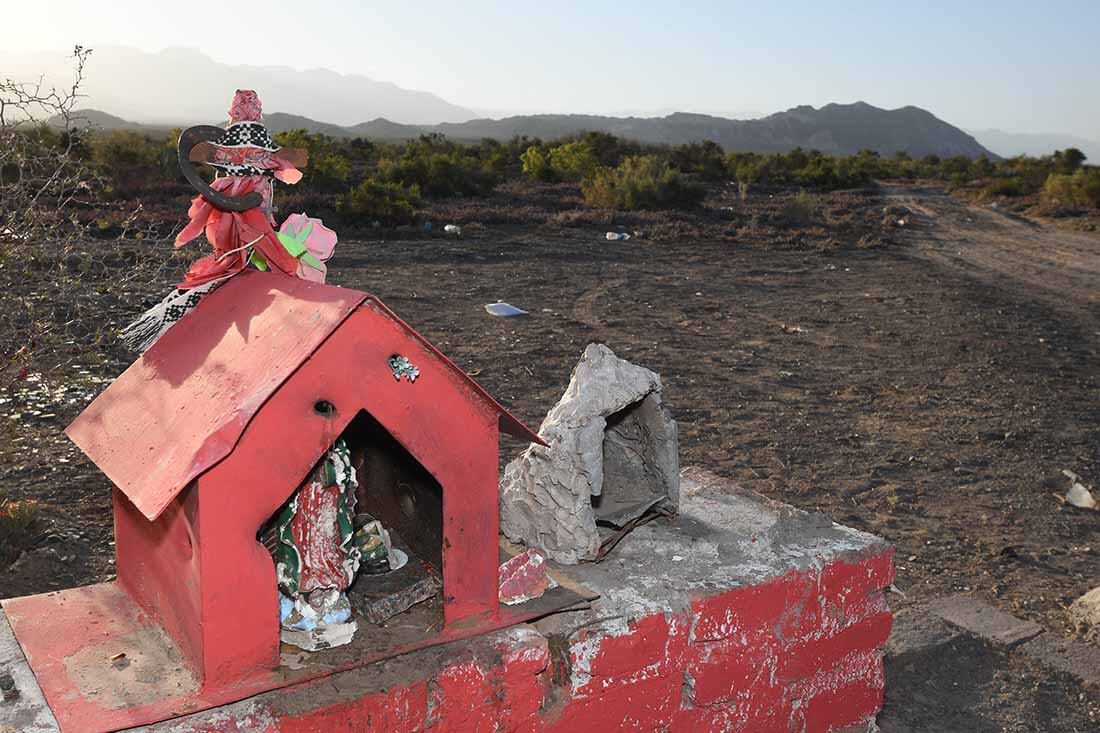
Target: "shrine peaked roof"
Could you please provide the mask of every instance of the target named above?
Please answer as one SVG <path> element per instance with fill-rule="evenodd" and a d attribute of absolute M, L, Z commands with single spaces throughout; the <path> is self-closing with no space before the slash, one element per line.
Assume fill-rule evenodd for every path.
<path fill-rule="evenodd" d="M 199 306 L 176 324 L 122 374 L 71 423 L 65 432 L 148 518 L 153 521 L 189 483 L 232 453 L 247 425 L 268 399 L 365 300 L 398 323 L 410 337 L 438 356 L 471 387 L 465 392 L 498 413 L 501 430 L 519 438 L 539 443 L 543 441 L 416 332 L 372 296 L 364 292 L 319 284 L 275 274 L 250 271 L 238 275 L 203 298 Z"/>

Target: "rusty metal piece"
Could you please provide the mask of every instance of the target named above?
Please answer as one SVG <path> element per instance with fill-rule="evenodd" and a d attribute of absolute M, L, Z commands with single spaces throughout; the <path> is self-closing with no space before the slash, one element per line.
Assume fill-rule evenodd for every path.
<path fill-rule="evenodd" d="M 671 511 L 659 505 L 650 507 L 644 514 L 633 519 L 619 527 L 608 537 L 602 540 L 595 562 L 602 562 L 624 537 L 636 528 L 646 524 L 660 517 L 668 518 L 674 516 Z"/>
<path fill-rule="evenodd" d="M 243 212 L 260 206 L 263 202 L 262 196 L 255 191 L 244 196 L 227 196 L 216 191 L 200 177 L 190 156 L 191 150 L 200 143 L 216 141 L 224 131 L 221 127 L 207 125 L 191 126 L 183 131 L 177 145 L 179 167 L 187 181 L 205 198 L 214 206 L 220 210 L 234 212 Z"/>

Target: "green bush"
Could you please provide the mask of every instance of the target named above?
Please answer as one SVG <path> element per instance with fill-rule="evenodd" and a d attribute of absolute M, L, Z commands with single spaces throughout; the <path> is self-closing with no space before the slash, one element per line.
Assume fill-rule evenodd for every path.
<path fill-rule="evenodd" d="M 446 140 L 441 134 L 422 135 L 418 140 L 408 143 L 398 159 L 384 158 L 379 162 L 379 173 L 385 180 L 408 187 L 416 186 L 428 196 L 478 195 L 488 193 L 500 180 L 491 163 L 483 164 L 476 155 L 477 148 L 468 148 Z"/>
<path fill-rule="evenodd" d="M 1045 182 L 1042 196 L 1044 203 L 1074 206 L 1100 208 L 1100 168 L 1078 168 L 1074 174 L 1054 173 L 1050 174 Z"/>
<path fill-rule="evenodd" d="M 346 192 L 351 174 L 351 165 L 346 153 L 344 142 L 319 133 L 310 133 L 302 128 L 277 134 L 274 139 L 279 146 L 306 149 L 309 154 L 308 166 L 300 186 L 305 190 L 333 193 Z"/>
<path fill-rule="evenodd" d="M 726 166 L 724 151 L 718 144 L 711 141 L 676 146 L 671 150 L 670 159 L 671 164 L 684 173 L 695 174 L 705 180 L 711 181 L 720 180 L 726 178 L 729 172 Z"/>
<path fill-rule="evenodd" d="M 550 148 L 532 145 L 520 156 L 523 174 L 530 179 L 544 182 L 557 181 L 580 181 L 592 175 L 601 162 L 592 144 L 586 140 L 575 140 Z"/>
<path fill-rule="evenodd" d="M 812 196 L 803 190 L 786 201 L 781 207 L 780 214 L 782 222 L 789 226 L 796 227 L 807 227 L 817 219 L 817 204 Z"/>
<path fill-rule="evenodd" d="M 1068 174 L 1077 172 L 1088 157 L 1080 150 L 1072 147 L 1064 150 L 1055 151 L 1052 157 L 1053 164 L 1060 172 Z"/>
<path fill-rule="evenodd" d="M 1092 167 L 1091 168 L 1079 170 L 1074 174 L 1075 184 L 1078 188 L 1081 198 L 1089 205 L 1095 208 L 1100 208 L 1100 168 Z"/>
<path fill-rule="evenodd" d="M 982 189 L 982 194 L 990 196 L 1003 196 L 1014 197 L 1024 195 L 1024 190 L 1020 178 L 1014 176 L 996 179 Z"/>
<path fill-rule="evenodd" d="M 541 181 L 551 181 L 554 177 L 549 158 L 538 146 L 531 146 L 521 155 L 522 171 L 524 175 L 531 179 Z"/>
<path fill-rule="evenodd" d="M 377 222 L 391 226 L 414 223 L 416 216 L 416 211 L 423 205 L 418 186 L 405 187 L 398 183 L 378 181 L 370 177 L 361 183 L 338 198 L 337 203 L 337 210 L 342 220 L 352 225 L 367 226 Z"/>
<path fill-rule="evenodd" d="M 109 181 L 111 195 L 120 198 L 133 196 L 152 181 L 163 180 L 162 154 L 163 144 L 137 132 L 120 130 L 95 134 L 91 142 L 93 166 Z"/>
<path fill-rule="evenodd" d="M 575 141 L 558 146 L 550 150 L 549 155 L 550 165 L 556 178 L 567 181 L 580 181 L 592 174 L 598 166 L 599 162 L 591 145 L 585 141 Z"/>
<path fill-rule="evenodd" d="M 590 147 L 601 166 L 616 167 L 627 157 L 634 155 L 639 155 L 643 153 L 643 146 L 639 143 L 621 138 L 607 132 L 591 131 L 582 134 L 578 139 Z"/>
<path fill-rule="evenodd" d="M 653 155 L 628 156 L 617 168 L 598 167 L 591 176 L 582 182 L 582 191 L 586 205 L 591 207 L 627 210 L 673 208 L 693 208 L 701 203 L 706 193 L 702 187 L 685 182 L 680 173 L 667 162 Z"/>

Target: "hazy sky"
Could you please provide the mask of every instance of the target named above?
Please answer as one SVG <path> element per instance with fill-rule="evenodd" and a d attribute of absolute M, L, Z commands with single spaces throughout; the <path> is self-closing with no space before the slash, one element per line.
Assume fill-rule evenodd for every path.
<path fill-rule="evenodd" d="M 333 69 L 436 93 L 454 103 L 481 110 L 611 113 L 676 109 L 724 114 L 752 111 L 769 113 L 797 105 L 863 100 L 887 108 L 914 104 L 966 129 L 999 128 L 1016 132 L 1063 132 L 1100 140 L 1100 0 L 894 3 L 737 1 L 605 2 L 594 0 L 546 3 L 465 0 L 373 3 L 353 0 L 236 0 L 5 0 L 3 44 L 10 50 L 60 49 L 74 45 L 125 45 L 153 52 L 168 46 L 192 46 L 221 62 Z"/>

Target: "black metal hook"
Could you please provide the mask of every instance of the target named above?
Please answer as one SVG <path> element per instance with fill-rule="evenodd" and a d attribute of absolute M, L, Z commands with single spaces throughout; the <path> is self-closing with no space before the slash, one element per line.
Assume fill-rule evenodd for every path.
<path fill-rule="evenodd" d="M 222 128 L 210 125 L 200 125 L 186 128 L 180 136 L 177 147 L 179 166 L 184 176 L 191 185 L 214 206 L 222 211 L 241 212 L 261 206 L 264 200 L 260 193 L 254 192 L 241 196 L 227 196 L 216 191 L 200 177 L 194 164 L 189 157 L 192 149 L 201 142 L 214 142 L 225 132 Z"/>

